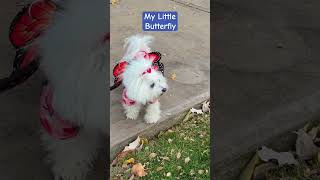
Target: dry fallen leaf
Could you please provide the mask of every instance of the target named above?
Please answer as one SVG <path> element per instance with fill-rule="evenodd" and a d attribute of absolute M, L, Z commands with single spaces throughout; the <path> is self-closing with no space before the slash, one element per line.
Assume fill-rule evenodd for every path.
<path fill-rule="evenodd" d="M 170 129 L 166 132 L 171 133 L 175 132 L 171 129 Z"/>
<path fill-rule="evenodd" d="M 164 160 L 165 160 L 169 161 L 170 159 L 171 158 L 164 156 L 166 157 L 160 157 Z"/>
<path fill-rule="evenodd" d="M 125 161 L 124 162 L 122 166 L 124 168 L 126 168 L 129 164 L 133 164 L 135 161 L 135 159 L 133 158 L 131 158 Z"/>
<path fill-rule="evenodd" d="M 191 169 L 189 174 L 192 176 L 196 173 L 195 172 L 192 168 L 192 171 Z"/>
<path fill-rule="evenodd" d="M 138 135 L 137 139 L 124 148 L 123 152 L 130 150 L 134 150 L 140 146 L 141 145 L 140 142 L 140 138 Z"/>
<path fill-rule="evenodd" d="M 187 158 L 185 158 L 184 162 L 187 163 L 191 160 L 190 159 L 188 156 Z"/>
<path fill-rule="evenodd" d="M 173 80 L 176 80 L 176 73 L 173 73 L 171 76 L 172 81 Z"/>
<path fill-rule="evenodd" d="M 128 156 L 126 155 L 134 151 L 130 150 L 129 150 L 127 151 L 121 152 L 117 154 L 116 158 L 113 160 L 111 164 L 112 166 L 117 164 L 119 159 L 124 158 L 126 156 Z"/>
<path fill-rule="evenodd" d="M 158 172 L 162 170 L 164 168 L 160 166 L 161 167 L 157 167 L 156 171 Z"/>
<path fill-rule="evenodd" d="M 313 140 L 316 138 L 319 130 L 319 127 L 313 127 L 308 133 L 308 135 L 312 137 Z"/>
<path fill-rule="evenodd" d="M 111 4 L 114 5 L 118 4 L 119 0 L 111 0 Z"/>
<path fill-rule="evenodd" d="M 205 112 L 210 112 L 210 101 L 206 101 L 202 103 L 202 111 Z"/>
<path fill-rule="evenodd" d="M 202 112 L 204 111 L 200 110 L 194 108 L 192 108 L 190 109 L 191 113 L 202 114 L 204 113 Z"/>
<path fill-rule="evenodd" d="M 153 158 L 157 156 L 157 154 L 155 153 L 150 153 L 149 158 Z"/>
<path fill-rule="evenodd" d="M 266 175 L 266 171 L 267 172 L 272 169 L 277 168 L 277 165 L 273 164 L 275 163 L 269 162 L 267 163 L 263 163 L 255 167 L 253 177 L 254 180 L 262 180 L 267 179 Z"/>
<path fill-rule="evenodd" d="M 135 162 L 135 159 L 133 158 L 131 158 L 127 160 L 126 161 L 127 164 L 131 164 Z"/>
<path fill-rule="evenodd" d="M 149 143 L 147 138 L 140 137 L 140 144 L 144 144 L 144 145 Z"/>
<path fill-rule="evenodd" d="M 305 160 L 310 159 L 314 156 L 317 155 L 318 152 L 320 152 L 320 148 L 315 145 L 311 136 L 310 136 L 302 129 L 300 129 L 297 133 L 296 148 L 296 152 L 299 159 Z"/>
<path fill-rule="evenodd" d="M 243 170 L 238 178 L 238 180 L 251 180 L 254 172 L 255 167 L 259 164 L 261 160 L 260 159 L 257 152 L 256 154 L 255 152 L 255 154 L 250 161 L 246 166 L 244 170 Z M 206 172 L 207 174 L 207 169 Z"/>
<path fill-rule="evenodd" d="M 177 159 L 180 159 L 181 155 L 181 153 L 179 151 L 176 156 Z"/>
<path fill-rule="evenodd" d="M 126 155 L 132 152 L 137 151 L 138 151 L 142 149 L 143 145 L 148 143 L 148 140 L 144 138 L 140 138 L 139 135 L 136 140 L 132 142 L 121 151 L 123 152 L 118 153 L 115 159 L 113 160 L 111 165 L 114 165 L 118 163 L 118 160 L 126 156 L 128 156 Z"/>
<path fill-rule="evenodd" d="M 141 163 L 138 163 L 134 165 L 133 166 L 131 170 L 132 174 L 138 176 L 138 177 L 142 177 L 146 175 L 147 174 L 144 169 L 144 168 Z"/>
<path fill-rule="evenodd" d="M 273 159 L 277 160 L 278 163 L 280 167 L 281 166 L 285 164 L 292 164 L 297 165 L 298 163 L 295 159 L 292 153 L 288 152 L 276 152 L 271 149 L 268 148 L 264 146 L 263 145 L 262 149 L 257 152 L 261 160 L 265 161 L 266 162 Z"/>

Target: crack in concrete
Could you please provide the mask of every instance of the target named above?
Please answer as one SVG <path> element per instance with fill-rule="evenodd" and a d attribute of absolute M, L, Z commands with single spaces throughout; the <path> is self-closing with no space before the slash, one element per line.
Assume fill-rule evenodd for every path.
<path fill-rule="evenodd" d="M 209 9 L 207 8 L 205 8 L 201 6 L 196 5 L 192 3 L 187 2 L 182 0 L 169 0 L 171 1 L 186 7 L 190 7 L 189 8 L 198 10 L 208 13 L 210 13 L 210 6 Z"/>

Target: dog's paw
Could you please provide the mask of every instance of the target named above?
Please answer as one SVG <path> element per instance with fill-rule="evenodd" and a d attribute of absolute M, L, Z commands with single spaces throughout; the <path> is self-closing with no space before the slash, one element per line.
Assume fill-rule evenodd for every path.
<path fill-rule="evenodd" d="M 161 112 L 160 108 L 160 104 L 159 101 L 157 101 L 153 103 L 148 105 L 147 110 L 146 108 L 146 113 L 144 118 L 146 123 L 156 123 L 160 118 Z"/>
<path fill-rule="evenodd" d="M 133 119 L 131 120 L 137 119 L 138 115 L 139 117 L 140 107 L 141 109 L 140 105 L 136 104 L 137 105 L 126 106 L 128 105 L 123 105 L 127 119 Z"/>
<path fill-rule="evenodd" d="M 147 113 L 144 118 L 146 123 L 152 124 L 150 123 L 156 123 L 160 118 L 160 114 L 154 113 L 155 114 L 149 113 Z"/>
<path fill-rule="evenodd" d="M 139 115 L 139 111 L 130 111 L 128 112 L 127 110 L 126 115 L 127 119 L 129 119 L 133 120 L 137 119 L 138 115 Z"/>
<path fill-rule="evenodd" d="M 129 119 L 133 120 L 137 119 L 137 118 L 139 114 L 139 108 L 135 108 L 133 107 L 131 108 L 126 108 L 126 115 L 127 119 Z"/>

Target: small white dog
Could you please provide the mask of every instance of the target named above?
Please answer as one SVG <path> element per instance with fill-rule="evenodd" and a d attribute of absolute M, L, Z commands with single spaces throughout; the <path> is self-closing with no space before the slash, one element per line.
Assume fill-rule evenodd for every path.
<path fill-rule="evenodd" d="M 160 118 L 161 111 L 160 108 L 160 104 L 158 99 L 163 93 L 167 91 L 168 87 L 165 77 L 163 75 L 163 66 L 160 62 L 161 54 L 157 52 L 150 52 L 150 48 L 149 46 L 153 39 L 153 36 L 148 36 L 136 35 L 129 38 L 125 42 L 126 52 L 123 58 L 117 65 L 113 71 L 121 71 L 122 85 L 123 83 L 124 89 L 122 95 L 122 104 L 125 110 L 126 117 L 129 119 L 136 119 L 138 116 L 142 105 L 147 105 L 146 112 L 144 118 L 146 123 L 153 123 L 157 122 Z M 121 64 L 122 69 L 119 70 L 119 64 Z M 120 74 L 115 74 L 118 76 Z"/>
<path fill-rule="evenodd" d="M 109 45 L 101 41 L 106 35 L 107 31 L 107 1 L 101 0 L 66 0 L 62 1 L 54 0 L 62 8 L 55 13 L 52 23 L 38 41 L 41 57 L 41 68 L 45 73 L 50 84 L 44 91 L 42 95 L 45 101 L 40 104 L 46 107 L 41 115 L 41 122 L 44 129 L 42 136 L 43 143 L 48 153 L 47 159 L 52 165 L 52 171 L 56 180 L 82 180 L 86 179 L 87 174 L 94 162 L 98 149 L 106 145 L 102 143 L 103 137 L 107 137 L 109 129 L 107 125 L 109 117 L 107 113 L 107 96 L 107 65 L 109 58 L 106 53 Z M 47 112 L 47 109 L 55 109 Z M 53 103 L 47 102 L 47 99 Z M 64 120 L 60 120 L 62 116 Z"/>

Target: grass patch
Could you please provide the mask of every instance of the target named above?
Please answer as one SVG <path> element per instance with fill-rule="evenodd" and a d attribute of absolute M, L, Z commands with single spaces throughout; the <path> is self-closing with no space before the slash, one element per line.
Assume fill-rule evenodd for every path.
<path fill-rule="evenodd" d="M 118 161 L 118 163 L 115 167 L 111 167 L 111 179 L 129 179 L 131 175 L 131 172 L 130 168 L 125 168 L 121 167 L 124 161 L 131 158 L 145 166 L 147 174 L 145 177 L 140 177 L 139 179 L 151 180 L 154 179 L 210 179 L 210 114 L 204 114 L 200 115 L 190 115 L 189 118 L 185 119 L 179 124 L 164 132 L 160 132 L 157 137 L 144 146 L 140 151 L 129 154 L 124 158 Z"/>
<path fill-rule="evenodd" d="M 320 180 L 320 165 L 319 161 L 315 160 L 311 160 L 306 162 L 304 161 L 300 161 L 298 166 L 285 166 L 272 169 L 266 172 L 266 179 L 269 180 Z"/>

